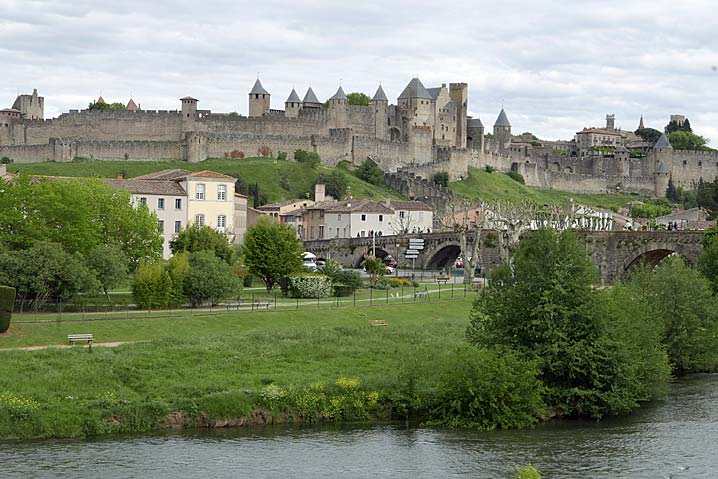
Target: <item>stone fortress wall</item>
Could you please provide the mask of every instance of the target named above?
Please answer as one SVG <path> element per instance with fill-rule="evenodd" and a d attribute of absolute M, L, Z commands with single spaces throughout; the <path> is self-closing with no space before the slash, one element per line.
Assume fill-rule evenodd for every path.
<path fill-rule="evenodd" d="M 189 97 L 182 99 L 181 110 L 136 110 L 132 111 L 72 110 L 53 119 L 43 119 L 44 99 L 36 94 L 18 96 L 13 109 L 0 110 L 0 157 L 7 157 L 18 163 L 45 161 L 69 161 L 77 157 L 105 160 L 178 160 L 197 162 L 210 158 L 240 158 L 287 152 L 290 156 L 297 149 L 318 152 L 324 164 L 332 166 L 344 160 L 357 165 L 369 157 L 388 173 L 414 174 L 414 180 L 429 179 L 437 172 L 446 171 L 452 181 L 465 177 L 469 169 L 490 166 L 501 172 L 516 171 L 523 175 L 527 185 L 539 188 L 552 188 L 584 193 L 627 192 L 663 195 L 668 176 L 678 185 L 693 189 L 700 181 L 713 181 L 718 175 L 718 152 L 690 152 L 656 148 L 641 158 L 629 158 L 627 154 L 582 156 L 569 156 L 562 146 L 542 145 L 531 148 L 512 137 L 510 125 L 503 109 L 494 127 L 492 140 L 488 138 L 480 121 L 466 116 L 467 86 L 463 82 L 426 89 L 416 77 L 407 86 L 395 105 L 390 105 L 380 86 L 368 107 L 349 105 L 341 87 L 325 106 L 308 98 L 311 88 L 303 102 L 295 102 L 289 97 L 284 111 L 269 109 L 269 95 L 258 80 L 250 95 L 250 117 L 197 110 L 198 100 Z"/>

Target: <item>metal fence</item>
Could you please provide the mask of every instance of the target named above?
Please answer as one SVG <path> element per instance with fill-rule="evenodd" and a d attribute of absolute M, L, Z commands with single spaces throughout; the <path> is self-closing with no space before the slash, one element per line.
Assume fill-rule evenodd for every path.
<path fill-rule="evenodd" d="M 292 298 L 284 296 L 279 292 L 268 292 L 258 289 L 246 291 L 234 298 L 228 298 L 215 305 L 197 308 L 188 306 L 172 309 L 162 309 L 152 308 L 140 309 L 129 303 L 114 304 L 81 302 L 68 304 L 61 301 L 46 302 L 42 308 L 33 309 L 33 304 L 21 301 L 16 302 L 13 321 L 22 322 L 77 321 L 108 320 L 122 320 L 150 318 L 184 317 L 226 314 L 237 314 L 274 311 L 288 311 L 331 310 L 347 308 L 361 308 L 385 305 L 405 305 L 423 302 L 456 300 L 476 296 L 484 282 L 468 285 L 447 281 L 446 283 L 424 284 L 418 287 L 403 286 L 398 288 L 376 289 L 361 289 L 348 296 L 331 296 L 320 298 Z"/>

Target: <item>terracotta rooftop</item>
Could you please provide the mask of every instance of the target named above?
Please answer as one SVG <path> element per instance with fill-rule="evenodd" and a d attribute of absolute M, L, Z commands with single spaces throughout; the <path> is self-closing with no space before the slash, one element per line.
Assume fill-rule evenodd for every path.
<path fill-rule="evenodd" d="M 204 170 L 197 172 L 181 169 L 168 169 L 157 172 L 151 173 L 133 178 L 135 180 L 169 180 L 176 181 L 187 177 L 202 178 L 216 178 L 221 179 L 234 180 L 233 177 L 212 171 L 208 170 Z"/>
<path fill-rule="evenodd" d="M 332 207 L 326 209 L 326 211 L 334 213 L 352 213 L 356 212 L 367 213 L 377 213 L 392 214 L 393 210 L 380 203 L 375 202 L 368 200 L 351 199 L 338 202 Z"/>
<path fill-rule="evenodd" d="M 393 200 L 389 200 L 388 203 L 389 208 L 396 210 L 419 211 L 433 211 L 431 207 L 424 203 L 420 201 Z"/>

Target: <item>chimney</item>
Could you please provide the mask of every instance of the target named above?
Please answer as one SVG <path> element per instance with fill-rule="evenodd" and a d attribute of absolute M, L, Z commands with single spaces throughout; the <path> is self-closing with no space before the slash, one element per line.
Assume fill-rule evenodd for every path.
<path fill-rule="evenodd" d="M 314 198 L 315 202 L 321 202 L 325 201 L 325 184 L 321 183 L 317 183 L 315 186 Z"/>
<path fill-rule="evenodd" d="M 117 176 L 117 180 L 123 180 L 123 174 L 118 174 Z"/>

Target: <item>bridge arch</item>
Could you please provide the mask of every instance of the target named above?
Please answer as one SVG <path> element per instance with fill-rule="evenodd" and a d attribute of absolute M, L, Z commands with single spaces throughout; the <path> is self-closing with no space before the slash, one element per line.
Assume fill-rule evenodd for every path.
<path fill-rule="evenodd" d="M 427 256 L 428 259 L 423 266 L 428 269 L 446 269 L 450 268 L 461 254 L 461 246 L 456 242 L 452 242 L 448 241 L 440 244 Z"/>
<path fill-rule="evenodd" d="M 354 266 L 357 268 L 361 267 L 367 255 L 371 255 L 373 250 L 372 250 L 371 245 L 368 249 L 362 248 L 363 249 L 358 249 L 359 253 L 355 258 L 355 262 Z M 382 247 L 376 245 L 375 249 L 375 253 L 378 258 L 383 259 L 391 254 Z"/>
<path fill-rule="evenodd" d="M 694 259 L 690 251 L 685 250 L 680 243 L 675 244 L 661 243 L 650 243 L 629 253 L 624 260 L 622 270 L 618 272 L 618 279 L 626 277 L 631 271 L 643 266 L 654 268 L 661 264 L 667 258 L 673 256 L 680 256 L 689 263 L 692 263 Z"/>

